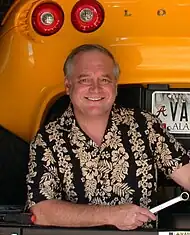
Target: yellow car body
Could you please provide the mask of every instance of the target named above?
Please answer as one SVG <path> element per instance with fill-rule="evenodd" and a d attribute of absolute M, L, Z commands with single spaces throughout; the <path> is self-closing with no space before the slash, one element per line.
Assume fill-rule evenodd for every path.
<path fill-rule="evenodd" d="M 189 20 L 190 4 L 190 0 L 175 0 L 169 1 L 161 0 L 157 1 L 147 0 L 121 0 L 117 1 L 111 0 L 99 0 L 99 3 L 103 10 L 104 14 L 103 22 L 97 30 L 90 32 L 81 32 L 75 28 L 71 19 L 71 13 L 75 4 L 94 4 L 95 0 L 68 0 L 16 0 L 4 18 L 2 24 L 0 35 L 0 125 L 27 141 L 31 140 L 42 123 L 48 111 L 54 103 L 56 99 L 64 94 L 64 85 L 63 64 L 67 56 L 72 49 L 80 44 L 89 43 L 95 43 L 100 44 L 106 47 L 113 53 L 121 67 L 121 76 L 119 82 L 121 84 L 141 84 L 145 86 L 149 84 L 168 84 L 174 88 L 190 88 L 190 25 Z M 32 21 L 35 9 L 44 3 L 51 4 L 57 4 L 63 12 L 64 19 L 58 32 L 48 36 L 40 35 L 36 30 Z M 91 17 L 88 11 L 84 17 Z"/>

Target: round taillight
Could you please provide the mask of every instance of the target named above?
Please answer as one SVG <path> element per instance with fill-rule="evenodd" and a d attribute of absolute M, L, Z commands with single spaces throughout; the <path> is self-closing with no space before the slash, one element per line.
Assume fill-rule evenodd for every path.
<path fill-rule="evenodd" d="M 54 3 L 45 3 L 38 5 L 34 10 L 32 16 L 32 24 L 35 31 L 41 35 L 45 36 L 49 36 L 54 34 L 58 32 L 61 28 L 63 24 L 64 20 L 64 14 L 61 7 L 58 4 Z"/>
<path fill-rule="evenodd" d="M 102 24 L 104 20 L 104 12 L 103 8 L 98 1 L 94 0 L 79 0 L 75 5 L 72 10 L 71 15 L 71 20 L 73 25 L 78 31 L 87 33 L 92 32 L 98 29 Z"/>

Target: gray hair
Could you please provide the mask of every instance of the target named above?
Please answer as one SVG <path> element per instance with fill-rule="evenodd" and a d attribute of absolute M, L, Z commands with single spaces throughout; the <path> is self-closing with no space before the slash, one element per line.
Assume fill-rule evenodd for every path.
<path fill-rule="evenodd" d="M 73 61 L 74 57 L 81 52 L 86 52 L 93 51 L 95 50 L 100 52 L 110 57 L 112 60 L 114 64 L 113 72 L 116 79 L 118 79 L 120 74 L 120 68 L 114 57 L 110 51 L 102 46 L 97 44 L 85 44 L 83 45 L 82 45 L 73 49 L 66 59 L 65 64 L 64 62 L 64 67 L 63 69 L 65 77 L 67 77 L 71 76 L 72 71 Z"/>

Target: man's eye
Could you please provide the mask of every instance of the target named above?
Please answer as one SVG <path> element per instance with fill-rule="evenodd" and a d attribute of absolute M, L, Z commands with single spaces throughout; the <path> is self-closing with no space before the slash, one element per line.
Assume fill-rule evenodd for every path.
<path fill-rule="evenodd" d="M 106 78 L 102 78 L 101 81 L 103 83 L 110 83 L 111 82 L 110 79 Z"/>
<path fill-rule="evenodd" d="M 79 80 L 79 83 L 84 84 L 85 84 L 89 83 L 89 79 L 85 78 L 83 78 Z"/>

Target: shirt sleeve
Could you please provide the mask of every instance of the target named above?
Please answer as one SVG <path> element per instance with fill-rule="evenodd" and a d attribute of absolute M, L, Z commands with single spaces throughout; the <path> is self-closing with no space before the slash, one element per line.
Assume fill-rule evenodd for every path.
<path fill-rule="evenodd" d="M 52 148 L 48 141 L 47 133 L 44 131 L 39 131 L 34 139 L 30 145 L 30 153 L 28 167 L 28 173 L 26 178 L 27 190 L 27 198 L 26 209 L 28 209 L 35 204 L 41 201 L 49 199 L 61 199 L 62 195 L 61 190 L 60 179 L 58 175 L 58 169 L 55 157 L 54 157 Z"/>
<path fill-rule="evenodd" d="M 149 138 L 153 153 L 154 156 L 156 161 L 156 164 L 159 170 L 163 171 L 166 176 L 170 176 L 175 170 L 183 166 L 184 165 L 189 163 L 189 157 L 187 154 L 187 152 L 180 142 L 177 141 L 175 137 L 166 130 L 166 129 L 162 128 L 162 122 L 157 118 L 152 115 L 151 117 L 147 119 L 148 123 Z"/>

